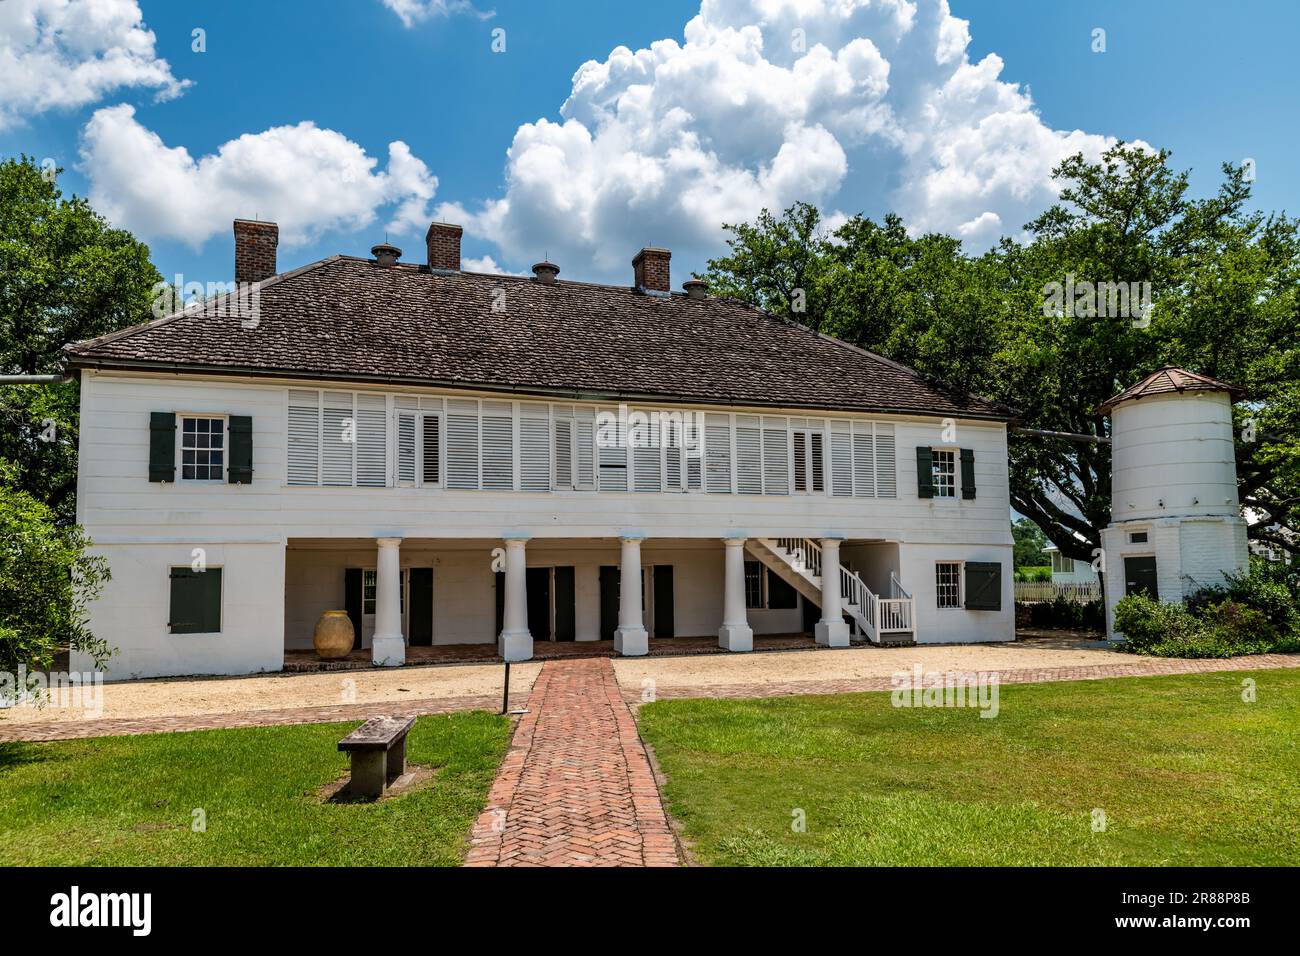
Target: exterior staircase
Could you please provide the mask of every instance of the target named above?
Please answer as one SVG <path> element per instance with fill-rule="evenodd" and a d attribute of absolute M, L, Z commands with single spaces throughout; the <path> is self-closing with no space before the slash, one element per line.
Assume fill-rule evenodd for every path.
<path fill-rule="evenodd" d="M 902 645 L 914 643 L 915 601 L 891 571 L 890 595 L 884 598 L 871 591 L 856 572 L 842 565 L 833 571 L 840 574 L 842 609 L 853 622 L 855 636 L 879 645 Z M 815 540 L 803 538 L 757 538 L 747 540 L 746 548 L 749 553 L 807 599 L 820 607 L 823 569 L 821 547 Z"/>

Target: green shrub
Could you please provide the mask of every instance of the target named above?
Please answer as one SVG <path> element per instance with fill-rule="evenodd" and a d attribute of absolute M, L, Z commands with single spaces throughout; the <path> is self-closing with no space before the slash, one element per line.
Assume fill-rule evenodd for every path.
<path fill-rule="evenodd" d="M 1059 595 L 1051 601 L 1028 603 L 1031 627 L 1047 629 L 1076 629 L 1105 630 L 1103 605 L 1099 599 L 1085 603 L 1081 603 Z"/>
<path fill-rule="evenodd" d="M 1115 629 L 1124 634 L 1126 650 L 1150 656 L 1196 658 L 1222 658 L 1269 652 L 1286 648 L 1286 642 L 1264 613 L 1239 602 L 1227 601 L 1201 606 L 1198 614 L 1181 605 L 1159 602 L 1143 595 L 1128 595 L 1118 603 L 1115 610 Z"/>
<path fill-rule="evenodd" d="M 1171 641 L 1181 644 L 1191 644 L 1204 636 L 1204 629 L 1199 621 L 1185 608 L 1179 605 L 1163 603 L 1141 594 L 1131 594 L 1120 600 L 1115 608 L 1115 629 L 1124 635 L 1126 649 L 1137 653 L 1164 656 L 1157 648 Z"/>

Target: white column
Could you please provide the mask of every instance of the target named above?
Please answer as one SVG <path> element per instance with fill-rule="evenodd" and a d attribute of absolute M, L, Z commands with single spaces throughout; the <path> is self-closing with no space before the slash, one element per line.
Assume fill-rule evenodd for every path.
<path fill-rule="evenodd" d="M 822 538 L 822 619 L 815 626 L 815 643 L 831 647 L 848 647 L 850 642 L 848 625 L 843 619 L 839 552 L 841 539 L 834 537 Z"/>
<path fill-rule="evenodd" d="M 724 583 L 724 602 L 723 623 L 719 630 L 719 646 L 724 649 L 740 652 L 752 651 L 753 645 L 753 633 L 747 622 L 746 611 L 744 565 L 744 552 L 745 538 L 724 538 L 725 550 Z"/>
<path fill-rule="evenodd" d="M 620 592 L 619 623 L 614 635 L 614 647 L 616 652 L 625 656 L 642 656 L 648 654 L 648 634 L 643 623 L 642 583 L 640 551 L 641 537 L 636 535 L 621 536 Z"/>
<path fill-rule="evenodd" d="M 372 660 L 375 665 L 388 666 L 399 666 L 405 663 L 405 642 L 401 628 L 400 587 L 400 546 L 402 539 L 398 537 L 382 537 L 376 539 L 378 550 L 376 566 L 376 598 L 375 629 L 372 639 Z"/>
<path fill-rule="evenodd" d="M 528 627 L 527 610 L 525 537 L 505 539 L 506 550 L 504 574 L 503 629 L 498 639 L 498 647 L 501 657 L 508 661 L 521 661 L 531 659 L 533 652 L 533 639 Z"/>

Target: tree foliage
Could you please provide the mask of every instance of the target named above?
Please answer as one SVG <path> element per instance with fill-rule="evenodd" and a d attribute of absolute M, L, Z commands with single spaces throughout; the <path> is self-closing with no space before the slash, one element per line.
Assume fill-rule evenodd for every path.
<path fill-rule="evenodd" d="M 1060 200 L 1027 225 L 1024 242 L 1005 241 L 985 255 L 968 255 L 954 237 L 937 234 L 912 235 L 894 214 L 879 223 L 858 215 L 832 232 L 822 228 L 815 208 L 799 203 L 778 218 L 765 211 L 753 224 L 729 225 L 731 254 L 711 261 L 704 275 L 714 288 L 906 364 L 940 387 L 980 394 L 1018 409 L 1020 426 L 1108 438 L 1110 422 L 1096 410 L 1107 398 L 1163 365 L 1180 365 L 1244 387 L 1250 398 L 1237 406 L 1239 485 L 1252 537 L 1278 542 L 1300 531 L 1300 307 L 1297 296 L 1300 249 L 1296 220 L 1249 210 L 1250 186 L 1239 169 L 1225 165 L 1219 190 L 1207 199 L 1190 196 L 1187 173 L 1172 168 L 1169 154 L 1118 143 L 1094 163 L 1076 154 L 1055 169 Z M 1068 441 L 1013 433 L 1010 450 L 1012 504 L 1068 557 L 1090 561 L 1110 514 L 1111 450 L 1106 442 Z M 1065 307 L 1053 307 L 1047 293 L 1053 282 L 1093 293 Z M 1118 298 L 1116 283 L 1136 294 Z"/>

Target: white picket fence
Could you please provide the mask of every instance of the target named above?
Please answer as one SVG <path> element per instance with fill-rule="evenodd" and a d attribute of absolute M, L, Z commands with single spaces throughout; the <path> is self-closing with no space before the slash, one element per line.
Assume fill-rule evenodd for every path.
<path fill-rule="evenodd" d="M 1098 582 L 1078 583 L 1056 582 L 1047 581 L 1027 582 L 1016 581 L 1014 585 L 1014 600 L 1019 603 L 1048 602 L 1060 597 L 1078 603 L 1087 603 L 1100 598 L 1100 586 Z"/>

